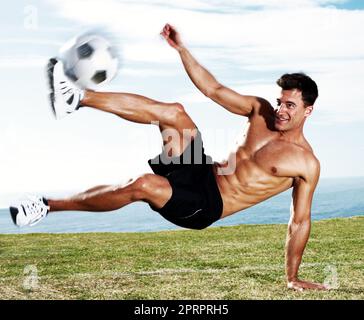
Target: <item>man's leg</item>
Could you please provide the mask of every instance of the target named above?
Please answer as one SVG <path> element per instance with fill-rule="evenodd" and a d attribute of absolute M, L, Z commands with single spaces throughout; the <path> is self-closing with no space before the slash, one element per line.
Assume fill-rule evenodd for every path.
<path fill-rule="evenodd" d="M 9 207 L 11 217 L 14 223 L 18 226 L 31 226 L 36 224 L 47 216 L 48 212 L 72 210 L 80 211 L 94 211 L 94 212 L 115 210 L 136 201 L 144 201 L 157 208 L 161 208 L 165 205 L 172 195 L 172 189 L 167 179 L 158 175 L 150 174 L 146 174 L 124 185 L 116 186 L 101 186 L 93 188 L 87 191 L 69 198 L 59 200 L 47 199 L 37 196 L 29 196 L 27 200 L 22 201 Z"/>
<path fill-rule="evenodd" d="M 47 199 L 50 212 L 57 211 L 66 211 L 70 210 L 79 211 L 91 211 L 95 212 L 106 211 L 110 211 L 118 209 L 133 202 L 140 201 L 146 202 L 157 208 L 162 208 L 172 195 L 172 189 L 167 179 L 158 175 L 150 174 L 146 174 L 123 185 L 105 186 L 99 186 L 88 190 L 84 192 L 68 198 L 59 200 L 55 200 Z"/>
<path fill-rule="evenodd" d="M 86 91 L 83 99 L 81 105 L 112 113 L 122 118 L 133 122 L 145 124 L 154 124 L 158 125 L 161 132 L 164 143 L 168 143 L 169 152 L 168 156 L 179 156 L 187 146 L 192 138 L 196 135 L 197 130 L 195 125 L 180 103 L 165 103 L 156 101 L 143 96 L 127 93 L 107 93 L 90 91 Z"/>
<path fill-rule="evenodd" d="M 165 103 L 156 101 L 143 96 L 127 93 L 105 93 L 101 92 L 85 91 L 84 97 L 81 102 L 81 105 L 112 113 L 126 120 L 138 123 L 147 124 L 158 124 L 160 130 L 164 141 L 170 149 L 169 156 L 179 156 L 197 132 L 195 124 L 184 110 L 183 106 L 178 103 Z M 162 208 L 172 195 L 172 189 L 167 179 L 161 176 L 152 174 L 147 174 L 131 182 L 124 185 L 108 186 L 99 186 L 86 191 L 66 199 L 56 200 L 47 199 L 51 211 L 79 210 L 82 211 L 112 211 L 120 208 L 135 201 L 144 201 L 152 205 L 157 208 Z M 171 131 L 176 131 L 171 140 Z M 183 135 L 186 130 L 191 134 Z"/>
<path fill-rule="evenodd" d="M 85 91 L 84 97 L 81 102 L 81 105 L 112 113 L 126 120 L 138 123 L 147 124 L 158 124 L 160 130 L 164 141 L 171 148 L 168 156 L 177 156 L 181 154 L 192 138 L 196 135 L 197 131 L 196 126 L 186 112 L 181 104 L 177 103 L 165 103 L 156 101 L 143 96 L 127 93 L 108 93 L 89 91 Z M 51 211 L 77 210 L 84 211 L 112 211 L 120 208 L 135 201 L 144 201 L 157 208 L 162 208 L 172 195 L 172 189 L 167 179 L 161 176 L 152 174 L 147 174 L 131 182 L 124 185 L 108 186 L 99 186 L 88 190 L 84 192 L 66 199 L 58 200 L 47 199 Z M 169 139 L 171 130 L 176 132 L 178 135 L 173 135 L 172 140 Z M 185 130 L 190 131 L 190 135 L 184 135 Z"/>
<path fill-rule="evenodd" d="M 177 103 L 165 103 L 156 101 L 139 95 L 126 93 L 107 93 L 82 90 L 74 85 L 67 77 L 64 73 L 63 62 L 56 59 L 50 59 L 48 66 L 48 73 L 51 105 L 54 113 L 57 118 L 61 118 L 66 115 L 75 111 L 81 106 L 87 106 L 115 114 L 127 120 L 139 123 L 150 124 L 157 124 L 162 134 L 163 140 L 165 144 L 165 150 L 169 156 L 179 156 L 197 133 L 196 126 L 186 112 L 181 104 Z"/>
<path fill-rule="evenodd" d="M 50 59 L 48 66 L 51 105 L 56 117 L 59 118 L 78 109 L 80 105 L 91 107 L 118 115 L 124 119 L 139 123 L 158 124 L 165 146 L 168 142 L 168 155 L 175 157 L 181 155 L 192 139 L 197 133 L 197 128 L 180 103 L 162 103 L 136 94 L 120 93 L 103 93 L 84 90 L 75 87 L 64 74 L 62 63 L 56 59 Z M 172 196 L 172 189 L 167 179 L 159 175 L 147 174 L 126 185 L 120 186 L 100 186 L 66 199 L 58 200 L 46 199 L 35 196 L 26 201 L 10 207 L 10 212 L 13 220 L 18 226 L 33 225 L 45 217 L 48 211 L 75 210 L 98 211 L 108 211 L 115 210 L 135 201 L 145 201 L 157 208 L 163 207 Z"/>

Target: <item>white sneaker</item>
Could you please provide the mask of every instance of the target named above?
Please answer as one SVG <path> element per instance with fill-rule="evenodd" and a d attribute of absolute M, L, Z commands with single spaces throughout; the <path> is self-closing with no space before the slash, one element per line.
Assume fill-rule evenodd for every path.
<path fill-rule="evenodd" d="M 55 58 L 50 58 L 47 69 L 49 81 L 49 85 L 51 90 L 50 97 L 52 109 L 55 116 L 58 119 L 62 118 L 67 115 L 79 109 L 80 105 L 80 102 L 83 98 L 84 94 L 84 90 L 79 88 L 65 75 L 62 61 L 58 60 Z"/>
<path fill-rule="evenodd" d="M 10 213 L 13 221 L 15 225 L 19 227 L 28 226 L 32 226 L 36 224 L 46 217 L 48 213 L 50 208 L 47 202 L 43 197 L 37 196 L 28 196 L 28 199 L 24 200 L 13 206 L 10 206 Z"/>

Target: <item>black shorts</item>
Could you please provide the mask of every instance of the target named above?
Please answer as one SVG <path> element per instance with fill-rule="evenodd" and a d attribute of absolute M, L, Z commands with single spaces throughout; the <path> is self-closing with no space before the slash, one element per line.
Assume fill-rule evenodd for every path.
<path fill-rule="evenodd" d="M 212 159 L 204 153 L 201 135 L 199 131 L 195 137 L 184 151 L 179 157 L 167 157 L 164 152 L 154 158 L 149 160 L 148 162 L 154 173 L 167 178 L 172 188 L 172 195 L 164 207 L 159 209 L 149 205 L 153 210 L 159 213 L 167 220 L 181 227 L 192 229 L 203 229 L 220 219 L 223 208 L 223 202 L 215 178 Z"/>

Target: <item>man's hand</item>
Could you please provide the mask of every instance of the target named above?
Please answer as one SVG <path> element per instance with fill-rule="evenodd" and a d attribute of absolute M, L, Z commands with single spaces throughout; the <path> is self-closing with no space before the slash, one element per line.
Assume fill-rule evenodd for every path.
<path fill-rule="evenodd" d="M 306 289 L 313 290 L 327 290 L 331 289 L 327 286 L 322 284 L 314 283 L 306 281 L 302 281 L 297 279 L 298 280 L 288 281 L 287 286 L 288 289 L 294 289 L 294 290 L 302 292 L 304 290 L 308 290 Z"/>
<path fill-rule="evenodd" d="M 181 40 L 180 35 L 174 27 L 169 24 L 166 24 L 160 34 L 168 43 L 169 45 L 178 51 L 182 48 L 183 45 Z"/>

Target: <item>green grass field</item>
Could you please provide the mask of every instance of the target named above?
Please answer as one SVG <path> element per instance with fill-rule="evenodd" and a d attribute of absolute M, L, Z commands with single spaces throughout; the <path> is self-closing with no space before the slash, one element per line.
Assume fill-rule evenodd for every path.
<path fill-rule="evenodd" d="M 284 249 L 286 230 L 286 225 L 244 225 L 233 227 L 212 227 L 202 231 L 175 231 L 151 233 L 111 233 L 0 235 L 0 299 L 7 299 L 364 299 L 364 216 L 354 218 L 328 220 L 313 223 L 311 235 L 301 267 L 301 277 L 305 279 L 336 284 L 337 289 L 325 292 L 311 291 L 300 293 L 286 289 L 284 271 Z"/>

